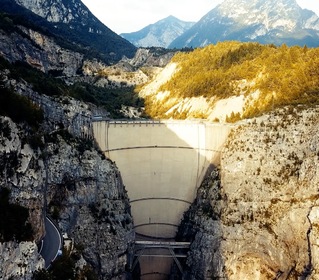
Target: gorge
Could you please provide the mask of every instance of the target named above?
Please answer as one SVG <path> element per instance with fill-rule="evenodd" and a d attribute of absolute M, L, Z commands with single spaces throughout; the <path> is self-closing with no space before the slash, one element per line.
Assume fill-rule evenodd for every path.
<path fill-rule="evenodd" d="M 154 241 L 169 240 L 174 241 L 177 229 L 184 213 L 193 202 L 196 192 L 204 177 L 208 168 L 212 165 L 218 165 L 222 148 L 232 126 L 225 124 L 209 123 L 202 121 L 181 121 L 165 120 L 149 121 L 145 120 L 137 121 L 100 121 L 93 121 L 93 130 L 95 139 L 106 156 L 115 162 L 119 168 L 130 199 L 131 211 L 134 222 L 134 229 L 136 236 L 136 240 Z M 170 275 L 170 262 L 166 266 L 167 259 L 156 257 L 148 257 L 146 261 L 140 257 L 141 279 L 164 279 L 157 275 Z M 147 274 L 147 278 L 141 277 Z"/>
<path fill-rule="evenodd" d="M 257 43 L 223 42 L 198 49 L 171 50 L 152 48 L 139 50 L 102 26 L 78 0 L 4 0 L 0 10 L 0 279 L 21 280 L 85 280 L 162 279 L 204 280 L 208 279 L 287 280 L 319 279 L 319 94 L 319 48 L 264 45 Z M 46 233 L 45 216 L 52 218 L 64 237 L 63 252 L 46 271 L 46 263 L 39 253 L 38 246 Z"/>
<path fill-rule="evenodd" d="M 209 170 L 202 184 L 194 178 L 192 195 L 184 200 L 192 203 L 184 215 L 177 232 L 176 242 L 191 242 L 187 260 L 181 260 L 185 279 L 205 279 L 209 278 L 246 279 L 307 279 L 302 277 L 317 275 L 318 235 L 319 213 L 318 209 L 319 199 L 317 186 L 319 181 L 319 132 L 318 107 L 297 106 L 296 108 L 288 106 L 256 118 L 240 122 L 232 130 L 226 140 L 218 169 Z M 133 227 L 129 204 L 133 198 L 122 182 L 120 172 L 116 167 L 121 161 L 112 162 L 92 146 L 93 128 L 90 121 L 97 113 L 95 108 L 69 98 L 67 102 L 58 102 L 59 98 L 38 95 L 22 82 L 8 81 L 15 88 L 41 106 L 45 116 L 50 116 L 46 124 L 45 148 L 33 141 L 26 145 L 27 130 L 7 117 L 1 119 L 2 126 L 11 128 L 2 130 L 1 158 L 6 164 L 2 170 L 2 183 L 11 189 L 11 201 L 24 205 L 32 215 L 30 220 L 35 233 L 35 240 L 39 240 L 43 234 L 42 214 L 44 194 L 42 188 L 47 177 L 47 203 L 49 213 L 54 214 L 63 233 L 73 240 L 77 248 L 71 253 L 79 256 L 75 267 L 92 267 L 101 279 L 120 279 L 126 275 L 127 253 L 134 240 L 131 234 Z M 101 150 L 109 153 L 110 158 L 117 153 L 129 153 L 139 149 L 121 149 L 126 146 L 132 148 L 143 145 L 148 147 L 139 150 L 152 152 L 157 159 L 158 145 L 168 149 L 166 158 L 177 159 L 177 167 L 185 160 L 171 149 L 170 139 L 178 140 L 176 147 L 197 147 L 198 138 L 192 144 L 186 137 L 196 136 L 189 120 L 189 129 L 183 137 L 176 123 L 171 125 L 179 135 L 166 128 L 164 124 L 148 122 L 144 123 L 118 121 L 110 125 L 109 144 L 102 140 Z M 34 242 L 21 243 L 5 242 L 0 246 L 5 257 L 1 263 L 3 277 L 32 279 L 32 273 L 44 265 L 36 254 Z M 160 128 L 171 137 L 160 137 L 161 141 L 144 144 L 141 130 L 150 131 L 154 125 L 154 135 L 160 134 Z M 198 158 L 205 167 L 204 152 L 202 157 L 195 157 L 191 170 L 197 174 Z M 181 150 L 187 153 L 201 155 L 192 148 Z M 205 144 L 209 147 L 215 143 L 207 141 L 215 137 L 211 133 Z M 134 163 L 136 170 L 142 170 L 140 163 Z M 146 224 L 150 221 L 144 217 L 140 224 Z M 123 170 L 123 182 L 129 187 Z M 135 136 L 136 143 L 128 141 Z M 134 201 L 131 205 L 134 219 Z M 104 122 L 93 122 L 93 126 L 98 125 Z M 28 263 L 26 268 L 19 263 Z M 46 170 L 44 163 L 46 159 L 48 166 Z M 178 169 L 179 174 L 183 174 L 183 170 Z M 19 170 L 16 174 L 9 170 Z"/>

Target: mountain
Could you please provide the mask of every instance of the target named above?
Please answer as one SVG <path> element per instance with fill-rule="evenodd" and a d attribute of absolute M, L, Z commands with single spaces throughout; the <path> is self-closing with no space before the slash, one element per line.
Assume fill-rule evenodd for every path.
<path fill-rule="evenodd" d="M 232 122 L 240 119 L 251 118 L 284 106 L 311 106 L 319 103 L 319 75 L 313 73 L 318 73 L 319 57 L 319 48 L 312 48 L 296 46 L 289 47 L 285 44 L 278 46 L 271 44 L 262 44 L 254 42 L 243 43 L 236 41 L 228 41 L 210 45 L 187 52 L 181 52 L 174 56 L 169 64 L 149 83 L 142 87 L 139 95 L 144 98 L 146 114 L 155 119 L 171 118 L 188 119 L 198 118 Z"/>
<path fill-rule="evenodd" d="M 284 43 L 288 45 L 306 45 L 311 47 L 319 45 L 319 18 L 315 13 L 309 10 L 302 9 L 295 0 L 226 0 L 204 16 L 201 20 L 170 44 L 169 48 L 197 47 L 228 40 L 236 40 L 244 42 L 255 41 L 266 44 L 271 43 L 279 45 Z"/>
<path fill-rule="evenodd" d="M 19 21 L 23 25 L 29 25 L 36 26 L 38 30 L 41 29 L 41 33 L 45 33 L 51 36 L 55 36 L 64 46 L 68 45 L 68 48 L 72 50 L 78 50 L 88 56 L 100 59 L 107 63 L 113 63 L 119 60 L 124 56 L 133 57 L 136 51 L 136 47 L 115 33 L 98 20 L 80 0 L 1 0 L 1 4 L 0 11 L 13 16 L 15 21 Z"/>
<path fill-rule="evenodd" d="M 124 38 L 131 42 L 133 44 L 138 47 L 168 47 L 172 41 L 181 35 L 187 30 L 194 25 L 194 22 L 188 22 L 182 21 L 173 16 L 168 17 L 163 19 L 153 24 L 151 24 L 140 30 L 136 32 L 129 33 L 125 33 L 119 34 Z"/>

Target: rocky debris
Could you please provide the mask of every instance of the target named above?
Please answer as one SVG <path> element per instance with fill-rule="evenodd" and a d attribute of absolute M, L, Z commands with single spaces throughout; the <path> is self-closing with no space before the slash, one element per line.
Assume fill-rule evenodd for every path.
<path fill-rule="evenodd" d="M 209 278 L 246 279 L 318 279 L 318 263 L 315 258 L 318 254 L 318 233 L 317 229 L 319 221 L 318 207 L 319 203 L 318 184 L 319 179 L 318 136 L 319 129 L 318 108 L 307 109 L 290 107 L 262 117 L 242 123 L 230 136 L 223 153 L 220 168 L 220 188 L 216 188 L 218 181 L 214 175 L 209 181 L 204 181 L 197 198 L 183 223 L 187 232 L 195 234 L 185 269 L 185 279 L 205 279 Z M 203 188 L 209 193 L 203 201 Z M 200 209 L 208 209 L 207 214 Z M 181 235 L 183 239 L 191 237 Z"/>

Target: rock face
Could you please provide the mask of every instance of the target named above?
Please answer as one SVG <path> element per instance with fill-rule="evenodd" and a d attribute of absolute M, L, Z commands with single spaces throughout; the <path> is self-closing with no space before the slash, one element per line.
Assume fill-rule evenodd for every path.
<path fill-rule="evenodd" d="M 55 39 L 58 44 L 71 51 L 76 50 L 89 57 L 99 59 L 107 64 L 117 62 L 123 57 L 133 57 L 136 50 L 136 47 L 115 33 L 99 21 L 80 0 L 52 0 L 48 1 L 40 0 L 33 0 L 29 1 L 23 0 L 3 0 L 0 9 L 3 13 L 1 20 L 4 24 L 0 29 L 4 28 L 9 34 L 12 30 L 12 24 L 34 29 Z M 20 51 L 26 51 L 21 48 Z"/>
<path fill-rule="evenodd" d="M 11 201 L 16 203 L 29 209 L 30 220 L 34 233 L 35 242 L 40 241 L 44 234 L 43 215 L 43 208 L 44 204 L 42 191 L 43 192 L 44 179 L 45 174 L 43 168 L 43 163 L 40 157 L 40 152 L 31 148 L 30 145 L 26 144 L 26 137 L 18 126 L 7 117 L 0 117 L 1 129 L 0 156 L 1 174 L 0 185 L 3 187 L 8 187 L 11 191 Z"/>
<path fill-rule="evenodd" d="M 20 28 L 24 35 L 14 33 L 8 34 L 0 30 L 0 51 L 3 56 L 7 58 L 10 62 L 23 61 L 43 72 L 48 73 L 55 73 L 61 76 L 70 77 L 76 76 L 77 72 L 80 71 L 83 63 L 83 55 L 79 53 L 70 51 L 61 47 L 55 43 L 55 41 L 47 36 L 33 30 L 20 27 Z M 23 37 L 27 35 L 27 38 Z"/>
<path fill-rule="evenodd" d="M 207 179 L 199 190 L 199 195 L 189 213 L 185 215 L 184 226 L 179 232 L 187 231 L 178 238 L 187 239 L 187 232 L 195 234 L 185 271 L 186 279 L 224 278 L 229 279 L 317 279 L 319 274 L 317 261 L 318 251 L 319 196 L 318 191 L 319 170 L 318 147 L 319 140 L 318 135 L 319 129 L 318 108 L 306 110 L 296 109 L 282 110 L 278 112 L 241 125 L 235 130 L 229 139 L 222 156 L 220 168 L 220 183 L 215 173 L 211 173 L 211 179 Z"/>
<path fill-rule="evenodd" d="M 45 233 L 43 219 L 43 208 L 44 204 L 43 197 L 43 180 L 44 176 L 43 163 L 40 159 L 40 153 L 31 149 L 29 145 L 25 143 L 25 138 L 22 131 L 8 118 L 4 117 L 0 117 L 1 128 L 0 155 L 0 186 L 11 189 L 11 202 L 26 207 L 29 211 L 29 222 L 31 223 L 34 235 L 34 242 L 24 242 L 18 243 L 13 241 L 11 242 L 0 243 L 0 250 L 1 254 L 0 263 L 0 278 L 8 280 L 11 276 L 15 279 L 31 279 L 32 272 L 44 267 L 44 261 L 39 255 L 36 243 L 43 237 Z"/>
<path fill-rule="evenodd" d="M 223 237 L 220 219 L 223 200 L 221 193 L 219 174 L 218 170 L 214 168 L 213 170 L 209 170 L 208 175 L 201 185 L 197 192 L 197 196 L 190 208 L 184 215 L 184 217 L 177 234 L 177 241 L 192 241 L 190 251 L 187 260 L 184 264 L 184 272 L 183 279 L 218 279 L 219 275 L 223 275 L 223 257 L 221 253 L 220 246 Z M 172 279 L 179 279 L 180 275 L 174 267 Z M 213 207 L 211 202 L 215 203 Z"/>
<path fill-rule="evenodd" d="M 37 252 L 37 244 L 45 234 L 44 221 L 45 215 L 50 214 L 55 218 L 62 233 L 67 235 L 81 257 L 79 267 L 88 266 L 96 272 L 100 279 L 121 279 L 125 273 L 126 257 L 130 244 L 133 239 L 132 230 L 132 221 L 126 192 L 115 164 L 105 158 L 94 146 L 90 124 L 92 116 L 96 110 L 83 103 L 66 97 L 61 99 L 37 94 L 26 83 L 8 79 L 3 77 L 4 85 L 29 98 L 42 108 L 45 120 L 41 127 L 41 131 L 33 132 L 27 124 L 17 124 L 7 117 L 1 117 L 0 165 L 1 167 L 0 186 L 11 190 L 10 202 L 26 207 L 29 211 L 29 218 L 34 234 L 34 242 L 18 243 L 14 241 L 2 243 L 0 249 L 4 257 L 0 259 L 0 278 L 7 279 L 31 279 L 34 271 L 43 268 L 44 262 Z"/>
<path fill-rule="evenodd" d="M 56 134 L 47 147 L 48 184 L 47 189 L 49 210 L 57 215 L 60 229 L 74 240 L 75 245 L 83 248 L 83 256 L 86 262 L 93 266 L 101 279 L 115 279 L 125 273 L 126 253 L 131 239 L 132 221 L 129 211 L 128 199 L 118 171 L 113 163 L 104 159 L 104 157 L 95 150 L 86 148 L 87 142 L 79 142 Z"/>
<path fill-rule="evenodd" d="M 87 24 L 90 20 L 91 13 L 89 11 L 81 1 L 75 0 L 68 1 L 56 0 L 45 1 L 43 0 L 32 1 L 24 0 L 15 0 L 16 3 L 30 10 L 36 14 L 46 19 L 50 22 L 56 22 L 71 23 L 78 20 L 82 21 L 82 24 Z"/>
<path fill-rule="evenodd" d="M 31 242 L 23 242 L 19 243 L 13 242 L 8 242 L 6 243 L 0 243 L 0 251 L 1 255 L 0 268 L 0 275 L 1 279 L 31 279 L 29 272 L 41 269 L 45 265 L 43 260 L 38 253 L 38 248 L 35 243 Z"/>

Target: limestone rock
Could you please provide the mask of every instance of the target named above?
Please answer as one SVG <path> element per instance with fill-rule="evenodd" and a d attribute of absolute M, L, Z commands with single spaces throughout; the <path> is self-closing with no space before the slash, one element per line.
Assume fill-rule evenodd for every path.
<path fill-rule="evenodd" d="M 19 279 L 32 280 L 32 272 L 43 268 L 44 264 L 44 260 L 40 256 L 38 253 L 38 249 L 35 243 L 29 242 L 16 243 L 14 242 L 10 242 L 6 243 L 0 243 L 0 252 L 1 256 L 0 267 L 0 279 Z"/>
<path fill-rule="evenodd" d="M 93 150 L 86 150 L 82 152 L 75 148 L 76 143 L 71 143 L 57 135 L 56 139 L 48 145 L 48 172 L 49 176 L 48 185 L 48 204 L 52 214 L 56 209 L 58 213 L 59 228 L 74 240 L 76 246 L 82 246 L 84 259 L 93 266 L 102 279 L 111 279 L 116 275 L 122 275 L 125 271 L 127 246 L 132 240 L 132 220 L 129 211 L 128 199 L 118 171 L 113 163 L 104 159 L 102 155 Z"/>
<path fill-rule="evenodd" d="M 135 67 L 147 66 L 158 67 L 164 67 L 168 64 L 175 53 L 174 51 L 168 51 L 164 49 L 160 48 L 147 49 L 145 48 L 139 48 L 133 58 L 129 60 L 128 59 L 129 63 Z"/>
<path fill-rule="evenodd" d="M 230 136 L 223 151 L 220 168 L 220 187 L 216 188 L 218 181 L 215 176 L 208 177 L 199 190 L 197 199 L 184 219 L 189 232 L 195 234 L 185 269 L 185 279 L 209 279 L 213 278 L 242 279 L 318 279 L 318 232 L 319 214 L 318 210 L 319 200 L 318 186 L 319 174 L 318 142 L 319 128 L 318 109 L 286 108 L 260 118 L 242 123 Z M 204 201 L 202 189 L 206 189 Z M 191 237 L 181 235 L 184 240 Z M 207 208 L 206 214 L 202 210 Z"/>
<path fill-rule="evenodd" d="M 2 129 L 1 133 L 0 152 L 0 185 L 7 187 L 11 190 L 11 201 L 29 209 L 29 221 L 31 224 L 34 232 L 35 242 L 38 242 L 44 236 L 43 213 L 43 191 L 42 193 L 44 173 L 43 163 L 38 152 L 33 150 L 28 144 L 22 143 L 26 140 L 22 132 L 16 124 L 12 122 L 12 120 L 6 117 L 0 117 L 0 121 Z"/>
<path fill-rule="evenodd" d="M 10 203 L 21 205 L 29 210 L 29 218 L 28 222 L 31 224 L 33 232 L 34 242 L 24 242 L 18 243 L 14 241 L 10 242 L 0 243 L 0 279 L 7 279 L 14 277 L 11 279 L 31 279 L 32 275 L 35 270 L 43 268 L 45 262 L 38 253 L 38 249 L 36 245 L 45 234 L 43 219 L 43 208 L 44 204 L 43 187 L 43 180 L 44 176 L 43 163 L 38 152 L 33 150 L 29 145 L 25 143 L 25 136 L 21 129 L 7 117 L 0 117 L 1 130 L 0 131 L 0 186 L 11 189 Z"/>
<path fill-rule="evenodd" d="M 315 210 L 319 202 L 318 187 L 319 163 L 317 146 L 319 127 L 318 108 L 301 111 L 297 108 L 283 110 L 267 117 L 240 127 L 229 141 L 225 150 L 221 164 L 221 183 L 227 199 L 225 210 L 221 218 L 224 235 L 222 250 L 227 274 L 230 279 L 240 278 L 253 279 L 267 279 L 272 278 L 285 279 L 297 275 L 305 277 L 309 274 L 317 278 L 318 262 L 313 258 L 313 254 L 317 254 L 317 246 L 311 242 L 318 237 L 312 229 L 319 222 Z"/>
<path fill-rule="evenodd" d="M 60 76 L 70 77 L 74 77 L 81 68 L 83 61 L 83 55 L 60 47 L 54 40 L 36 31 L 20 26 L 21 33 L 25 35 L 23 36 L 15 32 L 8 34 L 0 30 L 0 51 L 4 57 L 10 61 L 10 62 L 23 61 L 43 72 L 50 73 Z"/>
<path fill-rule="evenodd" d="M 25 124 L 17 124 L 7 117 L 0 117 L 0 185 L 11 189 L 10 202 L 29 208 L 29 218 L 34 234 L 34 242 L 27 243 L 27 248 L 35 247 L 45 234 L 44 223 L 45 214 L 51 214 L 57 221 L 62 233 L 66 233 L 73 240 L 73 244 L 83 260 L 94 269 L 101 279 L 120 279 L 125 272 L 126 261 L 126 255 L 134 237 L 132 230 L 132 221 L 128 199 L 120 174 L 114 163 L 106 159 L 103 154 L 95 148 L 90 126 L 92 117 L 96 112 L 96 108 L 70 98 L 53 98 L 35 93 L 28 84 L 7 78 L 3 80 L 5 86 L 9 86 L 19 93 L 29 98 L 43 109 L 45 122 L 41 126 L 40 140 L 42 144 L 37 147 L 30 145 L 30 138 L 38 136 L 31 134 L 32 130 Z M 35 270 L 43 268 L 44 262 L 36 250 L 22 249 L 22 244 L 12 241 L 0 245 L 1 250 L 6 250 L 6 259 L 0 258 L 0 278 L 19 275 L 20 279 L 30 279 Z M 24 264 L 20 270 L 20 263 Z"/>

